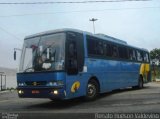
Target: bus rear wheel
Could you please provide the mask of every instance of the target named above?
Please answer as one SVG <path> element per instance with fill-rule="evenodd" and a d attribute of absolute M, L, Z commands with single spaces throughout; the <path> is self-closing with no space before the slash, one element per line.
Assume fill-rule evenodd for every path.
<path fill-rule="evenodd" d="M 88 101 L 90 101 L 96 99 L 97 96 L 99 91 L 97 90 L 99 90 L 99 86 L 97 82 L 98 81 L 93 80 L 89 81 L 89 83 L 87 85 L 86 99 Z"/>
<path fill-rule="evenodd" d="M 138 85 L 136 86 L 131 87 L 134 89 L 142 89 L 143 87 L 143 78 L 144 77 L 140 76 L 138 81 Z"/>
<path fill-rule="evenodd" d="M 143 77 L 141 75 L 139 78 L 138 88 L 141 89 L 143 88 Z"/>

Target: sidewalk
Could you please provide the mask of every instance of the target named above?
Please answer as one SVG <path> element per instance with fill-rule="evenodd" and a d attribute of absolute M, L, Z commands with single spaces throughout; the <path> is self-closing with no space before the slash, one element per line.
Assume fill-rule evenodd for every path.
<path fill-rule="evenodd" d="M 7 90 L 5 91 L 0 91 L 0 101 L 6 100 L 13 99 L 18 97 L 17 92 L 16 90 L 11 90 L 13 91 Z"/>
<path fill-rule="evenodd" d="M 0 91 L 0 94 L 6 93 L 11 91 L 7 90 L 4 90 L 6 91 Z"/>
<path fill-rule="evenodd" d="M 3 94 L 12 93 L 17 91 L 15 90 L 3 90 L 5 91 L 0 91 L 0 95 Z"/>

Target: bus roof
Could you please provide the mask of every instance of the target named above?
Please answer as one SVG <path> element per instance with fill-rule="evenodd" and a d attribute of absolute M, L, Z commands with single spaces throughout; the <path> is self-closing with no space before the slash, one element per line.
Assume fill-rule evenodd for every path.
<path fill-rule="evenodd" d="M 137 49 L 145 51 L 149 52 L 148 51 L 147 49 L 135 47 L 127 44 L 127 42 L 113 37 L 103 34 L 99 33 L 100 34 L 93 34 L 89 32 L 76 29 L 69 28 L 65 28 L 63 29 L 59 29 L 47 31 L 38 33 L 31 35 L 25 37 L 25 39 L 27 39 L 38 36 L 42 36 L 48 34 L 56 33 L 61 32 L 68 32 L 66 31 L 75 32 L 82 33 L 83 35 L 83 33 L 87 35 L 99 38 L 105 40 L 119 44 L 123 45 Z"/>
<path fill-rule="evenodd" d="M 32 38 L 33 37 L 40 36 L 48 34 L 56 33 L 61 32 L 65 32 L 69 31 L 74 32 L 82 33 L 85 31 L 74 29 L 69 28 L 66 28 L 62 29 L 51 30 L 43 32 L 42 32 L 31 35 L 25 37 L 25 39 Z"/>

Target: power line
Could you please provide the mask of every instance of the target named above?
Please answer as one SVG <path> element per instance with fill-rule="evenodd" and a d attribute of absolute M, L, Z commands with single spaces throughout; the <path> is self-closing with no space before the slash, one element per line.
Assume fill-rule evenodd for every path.
<path fill-rule="evenodd" d="M 79 4 L 86 3 L 99 3 L 114 2 L 125 2 L 140 1 L 152 1 L 150 0 L 99 0 L 101 1 L 95 0 L 97 1 L 70 1 L 66 2 L 64 1 L 60 2 L 56 1 L 55 2 L 51 1 L 45 2 L 0 2 L 0 5 L 28 5 L 33 4 L 37 5 L 48 4 L 77 4 L 81 3 Z"/>
<path fill-rule="evenodd" d="M 159 6 L 155 7 L 146 7 L 132 8 L 122 8 L 108 9 L 94 10 L 86 10 L 72 11 L 66 11 L 52 12 L 37 13 L 25 14 L 21 14 L 7 15 L 0 16 L 1 18 L 6 17 L 19 17 L 37 15 L 42 15 L 57 14 L 70 13 L 74 13 L 89 12 L 100 12 L 114 10 L 130 10 L 145 9 L 149 9 L 160 8 Z"/>
<path fill-rule="evenodd" d="M 17 37 L 17 36 L 10 32 L 1 27 L 0 26 L 0 30 L 1 30 L 13 37 L 17 39 L 18 40 L 19 40 L 21 39 Z"/>

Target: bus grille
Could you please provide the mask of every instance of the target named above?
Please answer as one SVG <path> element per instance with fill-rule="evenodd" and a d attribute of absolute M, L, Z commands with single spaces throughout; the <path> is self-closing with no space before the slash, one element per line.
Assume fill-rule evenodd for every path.
<path fill-rule="evenodd" d="M 45 81 L 29 81 L 24 83 L 28 86 L 44 86 L 48 83 Z"/>

